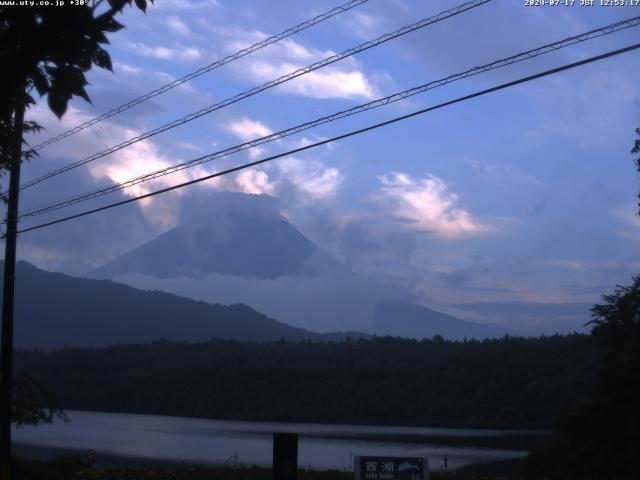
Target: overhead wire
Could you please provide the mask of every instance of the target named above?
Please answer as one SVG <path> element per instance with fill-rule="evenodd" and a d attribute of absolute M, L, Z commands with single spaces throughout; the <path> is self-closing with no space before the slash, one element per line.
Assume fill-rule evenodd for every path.
<path fill-rule="evenodd" d="M 141 195 L 64 217 L 19 230 L 18 233 L 24 233 L 61 223 L 155 196 L 239 171 L 272 161 L 277 159 L 351 137 L 433 111 L 521 84 L 598 61 L 635 50 L 640 48 L 640 42 L 632 45 L 548 70 L 505 83 L 426 108 L 422 109 L 356 130 L 271 156 L 178 184 Z"/>
<path fill-rule="evenodd" d="M 399 37 L 478 7 L 493 0 L 471 0 L 460 5 L 378 37 L 312 64 L 294 71 L 217 103 L 204 108 L 113 146 L 60 168 L 38 177 L 21 185 L 21 189 L 25 189 L 78 167 L 94 161 L 143 140 L 177 127 L 225 107 L 309 73 Z"/>
<path fill-rule="evenodd" d="M 128 102 L 91 119 L 48 139 L 32 148 L 35 152 L 49 145 L 75 134 L 104 120 L 110 118 L 146 101 L 194 79 L 204 74 L 268 46 L 281 40 L 296 34 L 326 20 L 350 10 L 370 0 L 350 0 L 349 2 L 331 9 L 299 24 L 267 38 L 252 45 L 211 63 L 168 83 L 146 93 Z"/>
<path fill-rule="evenodd" d="M 86 201 L 148 181 L 227 156 L 310 129 L 317 126 L 393 103 L 447 84 L 482 73 L 507 66 L 567 47 L 579 43 L 640 25 L 640 15 L 576 35 L 520 53 L 479 66 L 433 81 L 348 109 L 307 122 L 240 144 L 184 162 L 147 173 L 126 181 L 117 183 L 95 190 L 24 211 L 18 216 L 21 218 L 37 216 Z"/>

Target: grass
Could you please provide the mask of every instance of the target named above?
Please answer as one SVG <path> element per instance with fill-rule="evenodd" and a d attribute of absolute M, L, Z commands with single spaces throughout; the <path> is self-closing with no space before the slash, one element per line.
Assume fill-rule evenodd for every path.
<path fill-rule="evenodd" d="M 251 468 L 194 467 L 152 468 L 88 468 L 78 457 L 65 457 L 52 460 L 36 460 L 14 459 L 14 480 L 213 480 L 272 480 L 272 469 L 255 467 Z M 522 461 L 510 460 L 470 466 L 453 472 L 432 472 L 431 480 L 515 480 L 521 477 L 516 473 Z M 334 470 L 321 471 L 311 470 L 298 470 L 298 480 L 353 480 L 353 473 Z"/>

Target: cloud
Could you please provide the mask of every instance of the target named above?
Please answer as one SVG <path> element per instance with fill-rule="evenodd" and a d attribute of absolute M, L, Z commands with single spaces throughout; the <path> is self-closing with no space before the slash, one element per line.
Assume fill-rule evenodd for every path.
<path fill-rule="evenodd" d="M 139 67 L 125 63 L 121 62 L 113 62 L 114 69 L 117 73 L 121 73 L 132 76 L 137 76 L 141 73 L 142 69 Z"/>
<path fill-rule="evenodd" d="M 130 43 L 129 50 L 134 53 L 143 56 L 163 60 L 185 61 L 188 62 L 198 60 L 203 57 L 202 51 L 196 47 L 177 46 L 173 48 L 164 46 L 151 46 L 141 42 Z"/>
<path fill-rule="evenodd" d="M 307 200 L 314 200 L 327 198 L 335 195 L 340 186 L 343 181 L 343 175 L 337 168 L 327 168 L 321 161 L 313 159 L 304 160 L 294 157 L 286 157 L 278 162 L 278 168 L 280 172 L 297 191 Z"/>
<path fill-rule="evenodd" d="M 96 184 L 101 184 L 103 180 L 113 183 L 120 183 L 149 172 L 159 170 L 180 162 L 179 158 L 166 156 L 154 142 L 148 139 L 137 142 L 106 157 L 93 161 L 84 167 Z M 111 121 L 104 121 L 91 128 L 80 131 L 74 137 L 74 148 L 70 149 L 62 142 L 56 143 L 47 148 L 47 154 L 65 158 L 67 162 L 80 160 L 89 155 L 139 135 L 143 132 L 135 127 L 121 125 Z M 147 219 L 156 225 L 163 227 L 172 226 L 177 220 L 179 209 L 174 197 L 183 195 L 183 191 L 179 188 L 168 195 L 142 200 L 139 204 Z M 37 121 L 46 127 L 48 135 L 55 134 L 73 127 L 86 121 L 92 117 L 71 105 L 59 122 L 51 117 L 44 107 L 39 106 L 29 111 L 29 118 Z M 203 175 L 202 168 L 192 168 L 136 185 L 122 191 L 125 196 L 131 197 L 140 195 Z"/>
<path fill-rule="evenodd" d="M 478 235 L 487 233 L 491 228 L 474 219 L 468 211 L 455 205 L 458 203 L 458 196 L 450 191 L 443 180 L 433 175 L 420 179 L 414 179 L 406 173 L 394 172 L 378 177 L 382 185 L 378 191 L 374 193 L 373 198 L 381 205 L 388 216 L 406 223 L 409 229 L 416 231 L 425 231 L 443 238 L 455 238 Z"/>
<path fill-rule="evenodd" d="M 262 170 L 254 168 L 240 171 L 237 175 L 220 178 L 213 184 L 216 190 L 237 191 L 250 194 L 265 194 L 272 195 L 299 206 L 304 205 L 314 200 L 321 200 L 333 197 L 337 192 L 343 180 L 343 176 L 338 169 L 325 166 L 323 162 L 315 159 L 308 159 L 304 160 L 293 157 L 286 157 L 275 164 Z"/>
<path fill-rule="evenodd" d="M 449 267 L 445 269 L 437 269 L 434 273 L 436 278 L 440 281 L 447 287 L 452 288 L 469 287 L 475 284 L 479 283 L 479 277 L 485 277 L 489 274 L 490 270 L 488 259 L 481 256 L 470 255 L 467 259 L 472 261 L 460 267 Z"/>
<path fill-rule="evenodd" d="M 360 98 L 370 99 L 374 98 L 374 90 L 370 83 L 363 73 L 359 71 L 344 72 L 334 68 L 329 68 L 325 70 L 309 73 L 306 78 L 294 80 L 292 84 L 287 88 L 291 91 L 300 95 L 310 97 L 323 99 L 328 98 Z"/>
<path fill-rule="evenodd" d="M 235 178 L 235 183 L 239 191 L 249 194 L 265 194 L 274 195 L 277 186 L 270 180 L 268 175 L 266 172 L 259 170 L 252 169 L 250 170 L 242 170 Z"/>
<path fill-rule="evenodd" d="M 624 56 L 606 70 L 592 65 L 580 71 L 562 76 L 554 76 L 525 90 L 543 111 L 553 110 L 555 114 L 541 117 L 530 133 L 538 138 L 551 136 L 560 136 L 569 138 L 582 147 L 595 148 L 619 145 L 628 138 L 628 121 L 623 115 L 638 99 L 638 92 L 630 75 L 631 63 Z M 572 93 L 569 97 L 558 93 L 563 89 Z"/>
<path fill-rule="evenodd" d="M 588 303 L 557 303 L 523 302 L 513 301 L 511 302 L 476 302 L 451 305 L 453 312 L 457 312 L 470 314 L 470 318 L 479 321 L 491 321 L 508 328 L 514 329 L 523 335 L 534 335 L 579 332 L 586 333 L 590 327 L 584 324 L 590 319 L 589 309 L 592 305 Z"/>
<path fill-rule="evenodd" d="M 212 7 L 220 7 L 220 3 L 216 0 L 203 0 L 199 1 L 195 0 L 163 0 L 154 5 L 154 9 L 158 8 L 162 9 L 181 10 L 189 10 L 206 9 Z"/>
<path fill-rule="evenodd" d="M 190 36 L 192 32 L 180 18 L 176 16 L 169 16 L 166 20 L 167 26 L 174 32 L 180 35 L 185 36 Z"/>
<path fill-rule="evenodd" d="M 318 99 L 340 98 L 355 99 L 371 99 L 375 97 L 374 89 L 370 82 L 361 71 L 353 70 L 345 70 L 335 67 L 325 67 L 297 78 L 279 87 L 280 91 Z M 249 65 L 247 72 L 251 73 L 252 77 L 264 82 L 277 78 L 304 67 L 302 63 L 297 64 L 274 61 L 258 60 Z"/>
<path fill-rule="evenodd" d="M 241 140 L 245 142 L 250 141 L 265 136 L 269 135 L 274 132 L 263 123 L 244 117 L 233 121 L 232 121 L 226 125 L 226 129 Z"/>
<path fill-rule="evenodd" d="M 581 272 L 585 272 L 589 267 L 588 262 L 581 261 L 575 260 L 560 260 L 553 262 L 557 265 L 564 268 L 574 271 Z"/>
<path fill-rule="evenodd" d="M 107 162 L 102 163 L 99 161 L 90 165 L 89 170 L 90 174 L 98 181 L 105 178 L 114 183 L 120 183 L 147 173 L 153 171 L 161 170 L 181 161 L 181 159 L 163 155 L 158 147 L 151 140 L 143 140 L 112 154 Z M 178 189 L 156 197 L 144 199 L 139 202 L 141 208 L 146 218 L 154 224 L 164 228 L 169 228 L 178 223 L 180 212 L 180 204 L 175 199 L 184 195 L 186 190 Z M 166 187 L 185 182 L 204 175 L 204 170 L 200 167 L 187 169 L 130 187 L 123 191 L 125 196 L 132 197 L 142 195 Z M 106 124 L 106 130 L 112 132 L 111 139 L 117 138 L 120 134 L 123 139 L 137 135 L 141 132 Z M 207 187 L 207 182 L 201 186 Z"/>
<path fill-rule="evenodd" d="M 305 74 L 278 87 L 277 91 L 308 97 L 321 99 L 336 98 L 359 99 L 371 99 L 377 96 L 377 91 L 371 79 L 365 74 L 357 61 L 351 57 L 330 66 Z M 300 43 L 290 39 L 285 39 L 253 54 L 250 60 L 239 65 L 231 66 L 237 74 L 243 77 L 264 82 L 280 77 L 336 54 L 334 51 L 308 48 Z M 234 37 L 225 47 L 230 54 L 266 36 L 261 32 L 242 32 L 235 29 L 222 32 Z"/>
<path fill-rule="evenodd" d="M 304 203 L 310 200 L 328 198 L 335 195 L 343 180 L 343 176 L 337 168 L 328 167 L 320 160 L 316 158 L 301 159 L 297 157 L 290 156 L 282 159 L 262 170 L 246 170 L 236 176 L 233 181 L 224 183 L 226 187 L 232 190 L 237 190 L 247 193 L 265 193 L 278 196 L 291 196 Z M 274 133 L 265 123 L 245 117 L 227 122 L 225 129 L 234 136 L 245 142 Z M 266 149 L 262 147 L 253 147 L 246 152 L 251 160 L 255 160 L 264 156 Z M 297 147 L 314 142 L 304 137 L 292 143 Z"/>
<path fill-rule="evenodd" d="M 274 132 L 264 124 L 264 123 L 244 117 L 239 119 L 231 121 L 225 126 L 226 130 L 243 142 L 248 142 L 271 134 Z M 247 150 L 248 158 L 253 161 L 263 157 L 266 150 L 264 147 L 252 147 Z"/>
<path fill-rule="evenodd" d="M 373 38 L 376 33 L 385 22 L 384 17 L 356 11 L 352 11 L 346 21 L 348 26 L 349 31 L 355 34 L 356 37 L 367 40 Z"/>
<path fill-rule="evenodd" d="M 211 303 L 244 303 L 271 317 L 295 326 L 322 332 L 351 330 L 372 331 L 371 321 L 376 303 L 381 299 L 394 298 L 411 299 L 403 290 L 372 277 L 356 276 L 340 268 L 323 267 L 319 261 L 321 275 L 283 276 L 266 281 L 248 277 L 224 275 L 213 273 L 196 280 L 186 277 L 163 279 L 137 273 L 117 275 L 113 280 L 139 288 L 165 291 Z M 322 252 L 317 252 L 307 265 L 313 269 L 313 259 L 323 260 Z"/>
<path fill-rule="evenodd" d="M 470 159 L 464 159 L 464 163 L 468 165 L 477 173 L 481 174 L 486 177 L 492 179 L 497 179 L 504 178 L 510 181 L 511 180 L 524 183 L 529 183 L 538 186 L 545 186 L 545 184 L 534 175 L 517 171 L 511 165 L 486 162 Z"/>

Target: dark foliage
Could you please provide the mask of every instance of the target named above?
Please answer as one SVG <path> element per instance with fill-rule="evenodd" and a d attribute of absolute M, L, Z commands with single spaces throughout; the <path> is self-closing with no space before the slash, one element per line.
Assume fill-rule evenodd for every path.
<path fill-rule="evenodd" d="M 553 439 L 532 453 L 529 464 L 530 470 L 544 472 L 551 478 L 574 479 L 640 479 L 640 276 L 636 276 L 631 286 L 619 287 L 613 294 L 605 295 L 603 303 L 592 308 L 594 318 L 592 334 L 599 351 L 599 358 L 592 398 L 571 412 L 560 425 Z"/>
<path fill-rule="evenodd" d="M 637 128 L 635 131 L 638 137 L 635 141 L 633 147 L 631 151 L 632 154 L 640 154 L 640 128 Z M 640 173 L 640 157 L 639 157 L 634 160 L 634 162 L 639 173 Z M 639 200 L 640 198 L 640 193 L 638 196 Z M 639 203 L 639 209 L 640 207 L 640 201 Z M 639 212 L 640 214 L 640 209 Z"/>
<path fill-rule="evenodd" d="M 273 476 L 271 469 L 255 467 L 229 468 L 199 466 L 195 467 L 186 466 L 170 468 L 151 467 L 147 468 L 114 468 L 94 469 L 88 468 L 80 459 L 71 457 L 48 461 L 28 460 L 15 459 L 15 480 L 212 480 L 271 480 Z M 453 472 L 431 472 L 430 478 L 435 480 L 521 480 L 521 476 L 517 474 L 517 465 L 508 465 L 493 464 L 472 466 Z M 354 472 L 333 470 L 311 470 L 299 469 L 296 476 L 300 480 L 353 480 Z"/>
<path fill-rule="evenodd" d="M 79 458 L 68 457 L 45 461 L 39 460 L 25 460 L 14 456 L 12 460 L 12 479 L 17 480 L 79 480 L 83 478 L 90 478 L 84 475 L 88 470 Z"/>
<path fill-rule="evenodd" d="M 245 343 L 220 340 L 196 344 L 162 341 L 140 345 L 124 345 L 101 349 L 66 349 L 49 353 L 33 350 L 16 352 L 16 368 L 46 381 L 56 391 L 64 408 L 233 419 L 418 425 L 548 428 L 557 416 L 583 398 L 588 390 L 594 358 L 592 344 L 587 336 L 575 335 L 529 339 L 507 337 L 497 340 L 450 342 L 439 339 L 420 341 L 388 338 L 330 343 L 299 342 Z"/>
<path fill-rule="evenodd" d="M 20 374 L 14 380 L 12 396 L 13 400 L 12 405 L 12 422 L 18 426 L 29 425 L 34 425 L 42 423 L 50 423 L 56 418 L 65 421 L 69 420 L 59 406 L 57 398 L 52 391 L 30 376 L 25 374 Z"/>
<path fill-rule="evenodd" d="M 0 97 L 3 108 L 13 105 L 10 99 L 17 92 L 24 92 L 26 88 L 34 88 L 40 96 L 48 95 L 49 108 L 59 117 L 65 113 L 69 99 L 75 95 L 91 101 L 84 87 L 88 84 L 84 74 L 94 65 L 111 70 L 112 66 L 109 54 L 101 46 L 109 43 L 106 33 L 116 32 L 125 27 L 113 18 L 127 5 L 131 4 L 133 0 L 109 0 L 105 11 L 98 14 L 96 6 L 90 6 L 90 2 L 70 8 L 53 8 L 49 6 L 34 5 L 27 8 L 7 6 L 0 8 L 0 68 L 3 72 L 1 83 Z M 136 0 L 135 5 L 144 11 L 147 5 L 146 0 Z"/>
<path fill-rule="evenodd" d="M 81 459 L 72 457 L 46 461 L 14 459 L 14 470 L 15 480 L 209 480 L 213 479 L 222 480 L 270 480 L 274 477 L 270 469 L 254 467 L 247 468 L 195 467 L 184 466 L 171 468 L 161 467 L 137 468 L 88 468 Z M 301 480 L 353 480 L 353 473 L 333 470 L 323 471 L 299 470 L 297 477 Z M 460 477 L 460 480 L 481 480 L 476 477 Z"/>
<path fill-rule="evenodd" d="M 59 118 L 65 113 L 69 100 L 74 96 L 79 96 L 91 102 L 85 88 L 88 84 L 85 75 L 93 65 L 111 70 L 110 56 L 102 46 L 109 43 L 106 34 L 120 30 L 124 27 L 113 18 L 127 5 L 131 5 L 133 0 L 108 0 L 105 10 L 98 13 L 98 6 L 104 2 L 85 2 L 72 8 L 59 8 L 38 4 L 27 6 L 0 6 L 0 100 L 0 174 L 9 169 L 16 134 L 24 138 L 24 134 L 41 129 L 35 122 L 26 122 L 22 125 L 15 125 L 16 112 L 34 104 L 33 89 L 41 96 L 46 96 L 50 108 Z M 147 6 L 147 0 L 135 0 L 136 6 L 144 11 Z M 21 157 L 28 159 L 34 156 L 35 152 L 27 148 Z"/>
<path fill-rule="evenodd" d="M 24 121 L 23 116 L 25 109 L 36 102 L 30 93 L 35 89 L 40 96 L 47 96 L 49 107 L 59 118 L 65 113 L 69 100 L 75 95 L 91 101 L 84 87 L 88 84 L 84 74 L 94 65 L 111 70 L 110 56 L 100 45 L 109 43 L 105 33 L 117 31 L 124 27 L 113 18 L 133 0 L 108 0 L 106 10 L 99 14 L 96 9 L 103 1 L 94 2 L 92 7 L 88 1 L 70 8 L 57 8 L 42 4 L 7 6 L 0 6 L 0 100 L 0 175 L 11 169 L 13 162 L 32 159 L 37 152 L 25 147 L 24 135 L 40 130 L 41 126 L 32 121 Z M 66 418 L 48 389 L 29 376 L 23 375 L 14 379 L 11 418 L 18 425 L 51 422 L 54 417 Z M 136 7 L 146 10 L 146 0 L 135 0 Z M 7 202 L 7 192 L 1 191 L 0 200 Z"/>

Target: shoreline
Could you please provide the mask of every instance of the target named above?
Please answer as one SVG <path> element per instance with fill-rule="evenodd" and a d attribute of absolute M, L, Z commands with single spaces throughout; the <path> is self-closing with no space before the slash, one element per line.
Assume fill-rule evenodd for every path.
<path fill-rule="evenodd" d="M 155 457 L 130 456 L 98 452 L 95 457 L 94 466 L 98 469 L 191 469 L 219 469 L 244 470 L 248 469 L 271 470 L 269 467 L 239 462 L 236 468 L 232 467 L 230 459 L 225 462 L 210 462 L 188 461 L 173 459 L 162 459 Z M 60 459 L 75 459 L 80 462 L 86 462 L 88 451 L 59 447 L 45 447 L 18 443 L 13 445 L 13 452 L 16 457 L 29 461 L 54 462 Z M 458 472 L 471 473 L 512 471 L 514 465 L 519 465 L 525 460 L 526 456 L 519 458 L 502 459 L 483 461 L 462 466 L 449 468 L 446 472 Z M 313 472 L 347 472 L 353 474 L 352 469 L 322 468 L 304 468 L 304 465 L 299 465 L 298 469 Z M 444 472 L 440 465 L 431 465 L 431 472 Z"/>
<path fill-rule="evenodd" d="M 216 478 L 221 479 L 260 478 L 271 479 L 272 473 L 271 467 L 252 465 L 209 465 L 166 460 L 104 455 L 97 457 L 93 467 L 87 467 L 86 459 L 65 449 L 50 449 L 50 454 L 55 451 L 57 455 L 47 459 L 26 457 L 19 454 L 14 456 L 14 462 L 24 470 L 39 469 L 54 474 L 51 478 L 60 478 L 56 474 L 63 470 L 72 470 L 76 473 L 84 471 L 93 471 L 91 478 L 120 478 L 113 476 L 114 472 L 128 479 L 134 473 L 136 478 L 157 478 L 158 472 L 171 473 L 171 478 L 178 480 L 182 478 Z M 440 466 L 431 466 L 429 471 L 432 478 L 479 479 L 491 479 L 495 477 L 503 480 L 517 478 L 525 458 L 488 461 L 457 468 L 444 469 Z M 315 469 L 298 466 L 299 478 L 325 478 L 335 480 L 351 480 L 353 476 L 353 469 Z"/>
<path fill-rule="evenodd" d="M 385 427 L 379 426 L 372 429 L 354 425 L 292 424 L 226 421 L 180 417 L 157 417 L 132 414 L 105 414 L 83 411 L 67 411 L 72 421 L 68 424 L 57 423 L 35 427 L 24 427 L 25 432 L 15 436 L 14 449 L 17 455 L 28 458 L 48 460 L 66 456 L 86 459 L 88 448 L 96 450 L 96 465 L 101 468 L 123 467 L 128 468 L 160 467 L 165 468 L 222 468 L 233 453 L 239 453 L 239 465 L 246 467 L 255 465 L 261 468 L 269 468 L 271 461 L 271 432 L 286 431 L 298 433 L 300 442 L 304 447 L 300 462 L 300 466 L 319 471 L 336 470 L 344 471 L 350 469 L 349 452 L 368 451 L 377 455 L 413 456 L 419 451 L 436 465 L 445 452 L 449 451 L 449 465 L 451 469 L 461 469 L 480 464 L 525 458 L 534 445 L 547 437 L 539 432 L 519 432 L 509 431 L 429 428 Z M 144 448 L 156 431 L 161 433 L 159 444 Z M 120 442 L 121 437 L 132 443 L 127 446 Z"/>

